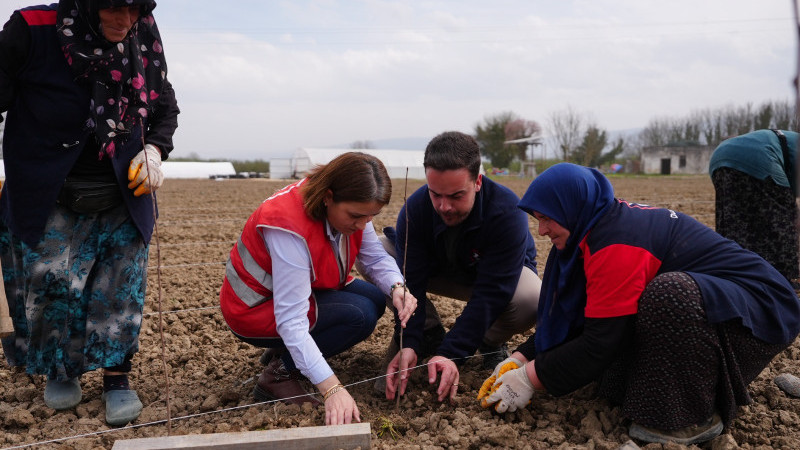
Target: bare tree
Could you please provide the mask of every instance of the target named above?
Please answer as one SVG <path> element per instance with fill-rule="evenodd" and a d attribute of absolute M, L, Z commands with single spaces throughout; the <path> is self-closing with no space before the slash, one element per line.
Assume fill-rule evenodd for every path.
<path fill-rule="evenodd" d="M 774 127 L 786 130 L 794 130 L 797 126 L 794 107 L 787 101 L 766 101 L 756 107 L 751 103 L 736 107 L 731 105 L 720 108 L 707 108 L 693 111 L 687 118 L 653 118 L 648 124 L 632 141 L 638 152 L 647 147 L 662 146 L 676 141 L 703 144 L 714 147 L 725 139 L 755 130 Z"/>
<path fill-rule="evenodd" d="M 752 103 L 748 103 L 744 106 L 736 107 L 730 106 L 724 110 L 725 118 L 727 137 L 745 134 L 753 130 L 754 117 Z"/>
<path fill-rule="evenodd" d="M 639 142 L 642 148 L 661 146 L 667 145 L 671 138 L 671 134 L 670 130 L 672 127 L 670 119 L 664 118 L 656 118 L 650 120 L 647 126 L 639 134 Z"/>
<path fill-rule="evenodd" d="M 724 125 L 724 119 L 721 111 L 708 108 L 695 112 L 696 119 L 699 123 L 702 136 L 706 145 L 715 146 L 724 139 L 723 133 Z"/>
<path fill-rule="evenodd" d="M 542 129 L 538 122 L 535 121 L 518 118 L 507 123 L 505 127 L 505 140 L 507 141 L 528 138 L 540 134 Z M 515 144 L 508 144 L 513 150 L 520 161 L 526 161 L 528 158 L 527 152 L 529 145 L 528 143 L 517 143 Z"/>
<path fill-rule="evenodd" d="M 548 121 L 548 130 L 558 148 L 557 153 L 564 161 L 568 161 L 570 156 L 574 150 L 579 144 L 581 137 L 583 125 L 583 117 L 569 105 L 565 110 L 557 111 L 550 114 Z"/>
<path fill-rule="evenodd" d="M 773 114 L 773 107 L 772 102 L 767 102 L 759 106 L 755 114 L 754 121 L 754 129 L 768 129 L 771 127 L 771 123 Z"/>
<path fill-rule="evenodd" d="M 787 130 L 796 130 L 797 125 L 795 113 L 796 115 L 795 107 L 787 101 L 777 101 L 773 103 L 773 118 L 771 125 L 778 129 Z"/>

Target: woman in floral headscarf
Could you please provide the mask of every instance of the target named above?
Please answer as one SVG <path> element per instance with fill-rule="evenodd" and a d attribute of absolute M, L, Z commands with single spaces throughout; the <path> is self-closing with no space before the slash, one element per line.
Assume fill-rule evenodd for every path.
<path fill-rule="evenodd" d="M 107 423 L 120 426 L 137 418 L 143 406 L 127 379 L 138 343 L 145 293 L 149 242 L 155 221 L 154 192 L 164 181 L 159 166 L 172 149 L 179 110 L 169 81 L 160 35 L 152 14 L 156 2 L 145 0 L 62 0 L 57 5 L 28 7 L 14 12 L 0 33 L 0 111 L 8 111 L 3 146 L 6 179 L 0 198 L 0 257 L 15 333 L 2 341 L 9 365 L 26 367 L 27 373 L 47 375 L 44 402 L 53 409 L 71 409 L 81 401 L 80 375 L 102 367 Z"/>

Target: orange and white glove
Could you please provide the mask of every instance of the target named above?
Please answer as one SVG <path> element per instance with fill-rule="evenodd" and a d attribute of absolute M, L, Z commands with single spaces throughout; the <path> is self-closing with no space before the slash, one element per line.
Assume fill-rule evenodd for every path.
<path fill-rule="evenodd" d="M 492 393 L 480 403 L 485 408 L 493 404 L 497 412 L 502 413 L 508 411 L 514 411 L 518 409 L 523 408 L 530 403 L 534 390 L 533 385 L 528 377 L 524 364 L 522 367 L 508 371 L 499 377 L 492 388 Z"/>
<path fill-rule="evenodd" d="M 497 364 L 492 373 L 491 376 L 484 381 L 478 393 L 477 400 L 481 400 L 486 397 L 488 397 L 493 392 L 492 388 L 498 377 L 502 376 L 506 372 L 523 366 L 523 363 L 519 360 L 513 357 L 509 357 Z M 484 408 L 488 407 L 488 405 L 483 405 L 483 402 L 481 403 Z"/>
<path fill-rule="evenodd" d="M 163 183 L 163 175 L 160 168 L 161 164 L 161 153 L 159 149 L 151 144 L 146 144 L 143 150 L 141 151 L 131 160 L 128 171 L 129 189 L 134 189 L 134 196 L 138 197 L 144 194 L 150 194 L 160 187 Z"/>

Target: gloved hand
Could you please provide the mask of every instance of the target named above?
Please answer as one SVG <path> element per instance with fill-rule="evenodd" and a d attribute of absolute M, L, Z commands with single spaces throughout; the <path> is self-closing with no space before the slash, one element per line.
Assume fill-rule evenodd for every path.
<path fill-rule="evenodd" d="M 146 144 L 143 150 L 138 153 L 131 161 L 128 169 L 129 189 L 135 189 L 134 194 L 137 197 L 143 194 L 150 194 L 160 187 L 163 183 L 163 175 L 160 168 L 161 164 L 161 154 L 158 148 L 150 144 Z"/>
<path fill-rule="evenodd" d="M 495 410 L 500 413 L 508 411 L 514 411 L 529 404 L 534 392 L 534 388 L 527 375 L 525 366 L 508 371 L 500 377 L 492 388 L 492 393 L 486 398 L 481 401 L 481 406 L 487 409 L 490 405 L 495 404 Z"/>
<path fill-rule="evenodd" d="M 477 400 L 480 400 L 492 393 L 492 389 L 491 389 L 498 377 L 502 376 L 506 372 L 523 366 L 522 362 L 515 358 L 509 357 L 497 364 L 497 365 L 489 378 L 484 381 L 478 393 Z"/>

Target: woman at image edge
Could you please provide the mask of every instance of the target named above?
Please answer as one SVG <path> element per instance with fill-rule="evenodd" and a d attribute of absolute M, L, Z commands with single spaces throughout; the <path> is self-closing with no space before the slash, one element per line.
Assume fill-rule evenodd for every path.
<path fill-rule="evenodd" d="M 135 390 L 130 388 L 128 377 L 137 348 L 145 298 L 148 247 L 155 220 L 152 193 L 162 185 L 161 162 L 172 150 L 179 109 L 169 80 L 161 39 L 153 14 L 154 0 L 62 0 L 58 4 L 33 6 L 15 11 L 0 33 L 0 111 L 8 111 L 3 140 L 5 179 L 0 200 L 0 250 L 6 291 L 16 332 L 2 341 L 5 354 L 10 366 L 25 366 L 27 373 L 47 375 L 44 403 L 55 410 L 72 409 L 82 401 L 81 374 L 102 368 L 106 423 L 121 426 L 138 418 L 143 406 Z M 77 186 L 90 196 L 76 194 Z"/>
<path fill-rule="evenodd" d="M 316 385 L 324 400 L 327 425 L 361 421 L 357 405 L 327 363 L 326 358 L 339 354 L 367 338 L 384 312 L 387 295 L 391 298 L 403 328 L 416 306 L 417 300 L 403 288 L 403 278 L 393 257 L 386 253 L 376 234 L 371 221 L 391 199 L 391 182 L 384 166 L 377 158 L 358 152 L 349 152 L 316 169 L 306 178 L 284 188 L 265 200 L 247 221 L 240 239 L 231 251 L 220 296 L 222 312 L 228 325 L 237 337 L 256 346 L 269 348 L 261 360 L 268 364 L 258 380 L 254 395 L 260 401 L 279 399 L 298 404 L 303 402 L 320 403 L 299 385 L 300 373 Z M 357 257 L 362 263 L 368 279 L 374 280 L 377 286 L 349 275 Z"/>
<path fill-rule="evenodd" d="M 712 440 L 735 418 L 738 406 L 751 402 L 747 386 L 772 359 L 792 342 L 800 330 L 800 303 L 787 279 L 761 257 L 724 238 L 687 215 L 666 209 L 633 204 L 615 198 L 611 184 L 599 171 L 565 163 L 549 168 L 533 181 L 518 206 L 538 219 L 538 233 L 551 239 L 553 246 L 545 267 L 536 333 L 505 361 L 499 364 L 478 395 L 484 407 L 494 406 L 500 412 L 524 407 L 537 389 L 559 397 L 597 380 L 600 395 L 621 406 L 623 415 L 632 420 L 629 436 L 648 442 L 675 442 L 686 445 Z"/>

